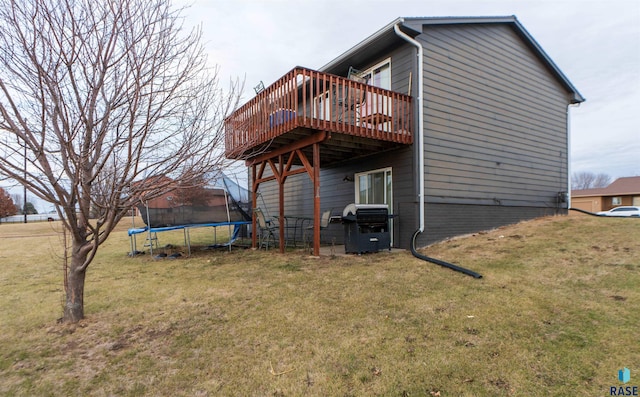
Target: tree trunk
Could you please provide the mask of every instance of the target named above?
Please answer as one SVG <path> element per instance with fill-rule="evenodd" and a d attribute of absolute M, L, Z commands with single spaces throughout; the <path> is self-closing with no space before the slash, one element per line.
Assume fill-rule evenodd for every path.
<path fill-rule="evenodd" d="M 84 262 L 84 258 L 81 258 L 77 250 L 74 249 L 69 269 L 67 269 L 67 278 L 65 287 L 66 293 L 66 297 L 63 317 L 63 321 L 69 323 L 75 323 L 84 318 L 84 303 L 83 299 L 84 295 L 84 289 L 86 270 L 81 267 Z"/>

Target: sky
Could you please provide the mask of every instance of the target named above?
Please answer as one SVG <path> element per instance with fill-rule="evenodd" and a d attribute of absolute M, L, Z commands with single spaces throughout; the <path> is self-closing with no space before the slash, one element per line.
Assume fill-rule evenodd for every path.
<path fill-rule="evenodd" d="M 580 106 L 570 108 L 570 173 L 582 172 L 603 173 L 615 178 L 640 175 L 640 0 L 543 0 L 531 1 L 509 0 L 449 0 L 443 1 L 413 0 L 173 0 L 176 5 L 190 5 L 185 12 L 185 27 L 200 25 L 211 65 L 218 65 L 221 84 L 225 84 L 234 78 L 246 82 L 242 103 L 254 96 L 253 88 L 261 81 L 268 86 L 296 66 L 318 69 L 394 20 L 398 17 L 443 16 L 497 16 L 514 15 L 586 99 Z M 51 210 L 47 204 L 36 201 L 36 208 L 41 211 Z M 13 186 L 12 193 L 22 193 L 20 186 Z"/>
<path fill-rule="evenodd" d="M 318 69 L 377 31 L 398 17 L 437 16 L 497 16 L 514 15 L 586 99 L 580 106 L 570 108 L 571 153 L 570 160 L 570 173 L 580 172 L 605 173 L 613 178 L 640 175 L 640 0 L 618 0 L 596 1 L 585 0 L 489 1 L 475 0 L 419 1 L 387 0 L 183 0 L 192 4 L 187 13 L 188 24 L 201 24 L 210 61 L 220 67 L 220 76 L 223 84 L 232 78 L 239 78 L 245 82 L 244 102 L 254 95 L 253 87 L 261 81 L 268 86 L 296 66 Z"/>

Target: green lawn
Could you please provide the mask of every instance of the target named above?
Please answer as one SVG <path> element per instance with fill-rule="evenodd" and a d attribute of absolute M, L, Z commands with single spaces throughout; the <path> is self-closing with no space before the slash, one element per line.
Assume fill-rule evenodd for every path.
<path fill-rule="evenodd" d="M 640 384 L 640 219 L 611 219 L 577 216 L 544 218 L 431 246 L 422 253 L 467 267 L 484 275 L 480 280 L 416 259 L 407 252 L 313 258 L 298 250 L 284 254 L 246 249 L 204 251 L 196 249 L 190 258 L 153 260 L 148 254 L 129 259 L 128 220 L 114 233 L 89 268 L 85 296 L 87 319 L 76 325 L 58 324 L 63 302 L 60 223 L 0 224 L 0 294 L 0 395 L 41 396 L 218 396 L 609 396 L 609 386 L 621 386 L 616 372 L 625 366 L 631 370 L 631 386 Z M 206 244 L 211 238 L 211 229 L 190 232 L 193 244 Z M 183 233 L 160 235 L 162 244 L 182 244 Z"/>

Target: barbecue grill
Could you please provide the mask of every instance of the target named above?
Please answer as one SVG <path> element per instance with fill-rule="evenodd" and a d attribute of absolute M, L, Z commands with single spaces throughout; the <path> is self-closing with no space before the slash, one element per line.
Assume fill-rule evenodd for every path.
<path fill-rule="evenodd" d="M 383 249 L 390 249 L 390 242 L 389 221 L 388 206 L 383 204 L 348 204 L 343 211 L 342 221 L 344 226 L 344 240 L 346 253 L 355 253 L 359 254 L 369 252 L 376 252 Z"/>

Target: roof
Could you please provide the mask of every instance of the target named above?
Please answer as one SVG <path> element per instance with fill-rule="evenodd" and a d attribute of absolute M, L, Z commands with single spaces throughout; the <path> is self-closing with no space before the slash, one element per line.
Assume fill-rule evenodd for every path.
<path fill-rule="evenodd" d="M 321 68 L 320 71 L 339 74 L 345 73 L 351 63 L 365 57 L 368 49 L 381 46 L 386 47 L 402 41 L 394 32 L 394 26 L 398 25 L 400 29 L 411 37 L 415 37 L 422 33 L 422 27 L 429 25 L 483 24 L 505 24 L 511 27 L 542 62 L 567 91 L 572 95 L 571 100 L 573 104 L 584 102 L 585 99 L 517 19 L 515 15 L 507 16 L 465 17 L 399 17 L 394 20 Z"/>
<path fill-rule="evenodd" d="M 606 196 L 636 195 L 640 195 L 640 176 L 633 177 L 623 177 L 617 179 L 605 188 L 600 188 L 576 190 L 572 190 L 572 197 Z"/>

